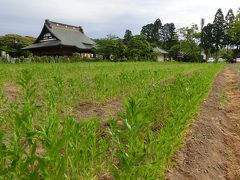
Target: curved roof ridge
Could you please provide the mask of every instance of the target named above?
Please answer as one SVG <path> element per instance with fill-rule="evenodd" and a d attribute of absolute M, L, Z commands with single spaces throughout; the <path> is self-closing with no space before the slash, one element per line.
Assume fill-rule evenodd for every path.
<path fill-rule="evenodd" d="M 68 46 L 75 46 L 76 48 L 83 49 L 92 49 L 95 45 L 96 43 L 91 39 L 84 34 L 81 26 L 78 27 L 61 23 L 53 22 L 49 20 L 45 20 L 45 22 L 42 30 L 40 34 L 32 47 L 39 47 L 39 46 L 43 47 L 47 47 L 51 44 L 51 45 L 56 44 Z M 50 36 L 54 37 L 45 40 L 44 37 L 52 37 Z M 51 41 L 51 43 L 44 43 L 42 43 L 46 41 Z M 50 32 L 51 36 L 47 34 Z"/>

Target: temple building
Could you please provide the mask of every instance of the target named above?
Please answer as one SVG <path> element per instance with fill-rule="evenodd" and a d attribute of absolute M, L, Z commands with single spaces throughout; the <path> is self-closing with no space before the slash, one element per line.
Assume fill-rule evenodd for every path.
<path fill-rule="evenodd" d="M 84 58 L 91 58 L 95 56 L 93 49 L 95 45 L 95 42 L 85 35 L 83 31 L 82 27 L 78 26 L 80 27 L 60 23 L 49 21 L 51 20 L 45 20 L 45 22 L 42 30 L 40 34 L 36 40 L 34 44 L 31 45 L 24 48 L 23 49 L 31 51 L 34 55 L 41 56 L 70 56 L 74 53 L 80 53 L 81 57 Z"/>

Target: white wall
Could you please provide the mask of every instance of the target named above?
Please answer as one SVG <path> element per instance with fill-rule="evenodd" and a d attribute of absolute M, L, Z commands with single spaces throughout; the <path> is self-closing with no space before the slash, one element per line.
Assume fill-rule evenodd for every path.
<path fill-rule="evenodd" d="M 161 54 L 157 56 L 157 61 L 162 62 L 164 61 L 164 56 L 165 55 Z"/>

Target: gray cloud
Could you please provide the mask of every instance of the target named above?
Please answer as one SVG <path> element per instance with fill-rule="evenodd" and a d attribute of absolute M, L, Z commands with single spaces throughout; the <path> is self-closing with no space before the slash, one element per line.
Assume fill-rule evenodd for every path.
<path fill-rule="evenodd" d="M 45 19 L 76 25 L 81 25 L 89 36 L 96 38 L 99 37 L 104 37 L 110 33 L 121 37 L 124 33 L 126 29 L 132 30 L 135 34 L 140 32 L 142 26 L 148 23 L 154 22 L 155 19 L 160 18 L 163 23 L 170 22 L 174 22 L 178 28 L 191 25 L 191 23 L 199 23 L 202 17 L 206 19 L 206 22 L 212 22 L 214 15 L 218 8 L 222 8 L 225 14 L 229 8 L 233 8 L 235 13 L 239 5 L 239 0 L 211 0 L 213 1 L 205 0 L 141 0 L 77 0 L 0 0 L 0 34 L 13 33 L 37 36 L 40 32 Z"/>

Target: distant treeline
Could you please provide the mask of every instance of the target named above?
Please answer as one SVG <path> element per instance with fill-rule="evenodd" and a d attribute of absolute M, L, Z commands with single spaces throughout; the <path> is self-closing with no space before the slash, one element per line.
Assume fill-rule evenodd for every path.
<path fill-rule="evenodd" d="M 195 23 L 190 27 L 184 27 L 176 30 L 174 23 L 169 23 L 163 24 L 159 18 L 153 23 L 148 24 L 142 27 L 140 35 L 133 35 L 130 30 L 126 30 L 123 39 L 110 35 L 103 39 L 97 39 L 96 41 L 98 45 L 95 51 L 105 59 L 110 59 L 111 56 L 116 59 L 120 59 L 124 58 L 129 59 L 136 59 L 140 60 L 151 59 L 154 55 L 152 48 L 157 46 L 167 50 L 173 59 L 183 61 L 202 61 L 205 54 L 205 60 L 210 56 L 217 58 L 221 57 L 231 61 L 234 59 L 239 52 L 240 40 L 240 9 L 235 16 L 231 8 L 225 17 L 224 16 L 221 9 L 218 10 L 215 15 L 213 23 L 205 25 L 201 31 Z"/>

